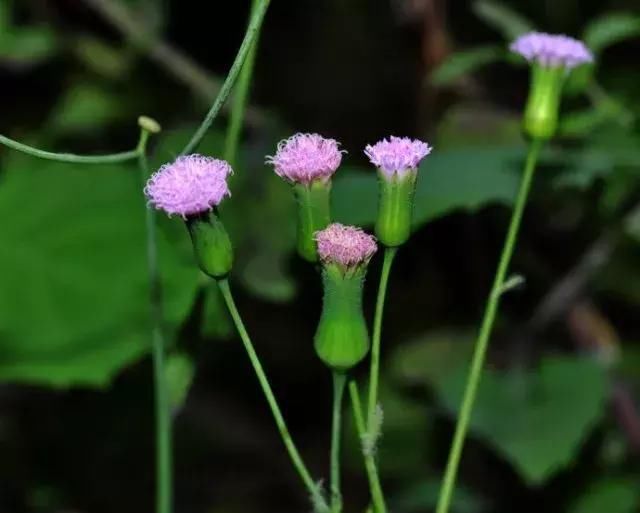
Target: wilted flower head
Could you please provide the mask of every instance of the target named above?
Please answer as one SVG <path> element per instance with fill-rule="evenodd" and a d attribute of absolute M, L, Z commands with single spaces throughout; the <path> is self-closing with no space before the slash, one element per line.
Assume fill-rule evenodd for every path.
<path fill-rule="evenodd" d="M 343 225 L 339 223 L 333 223 L 323 230 L 316 233 L 316 238 L 318 249 L 318 253 L 322 261 L 328 263 L 336 263 L 346 267 L 355 266 L 366 262 L 374 255 L 377 250 L 377 245 L 375 237 L 366 233 L 362 230 L 356 227 Z"/>
<path fill-rule="evenodd" d="M 333 175 L 341 163 L 343 151 L 339 149 L 339 144 L 336 140 L 324 138 L 318 134 L 310 134 L 298 133 L 289 138 L 278 143 L 276 156 L 267 156 L 266 163 L 273 165 L 277 175 L 293 183 L 309 183 L 318 179 L 328 179 Z"/>
<path fill-rule="evenodd" d="M 149 201 L 155 208 L 163 210 L 170 215 L 176 214 L 184 217 L 209 211 L 220 203 L 225 196 L 230 196 L 227 181 L 228 176 L 232 173 L 232 168 L 226 161 L 195 154 L 179 157 L 172 163 L 163 165 L 159 170 L 150 177 L 144 191 Z"/>
<path fill-rule="evenodd" d="M 388 140 L 384 139 L 373 145 L 367 145 L 364 151 L 370 162 L 380 169 L 384 174 L 390 178 L 397 174 L 398 176 L 402 177 L 409 171 L 417 168 L 423 158 L 430 154 L 432 147 L 420 140 L 413 140 L 407 137 L 402 138 L 391 136 Z"/>
<path fill-rule="evenodd" d="M 573 38 L 563 35 L 556 35 L 539 32 L 530 32 L 519 37 L 510 46 L 511 51 L 519 54 L 525 58 L 528 62 L 535 62 L 544 67 L 563 67 L 570 69 L 593 61 L 593 55 L 583 42 Z"/>

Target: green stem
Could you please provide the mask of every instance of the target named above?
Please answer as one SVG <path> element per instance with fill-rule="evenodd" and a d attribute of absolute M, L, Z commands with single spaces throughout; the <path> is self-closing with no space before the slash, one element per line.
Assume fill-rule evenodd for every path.
<path fill-rule="evenodd" d="M 333 371 L 333 388 L 334 392 L 333 399 L 331 440 L 330 475 L 331 501 L 331 513 L 340 513 L 342 509 L 342 499 L 340 483 L 340 456 L 341 434 L 342 421 L 341 418 L 342 405 L 346 380 L 346 374 L 338 371 Z"/>
<path fill-rule="evenodd" d="M 156 210 L 147 206 L 145 215 L 147 264 L 149 280 L 152 333 L 152 350 L 154 381 L 156 437 L 156 513 L 172 513 L 172 437 L 171 414 L 165 373 L 166 343 L 163 327 L 163 314 L 161 280 L 158 260 Z M 146 148 L 149 135 L 148 130 L 142 129 L 138 148 L 139 156 L 140 178 L 143 183 L 147 181 L 149 175 Z"/>
<path fill-rule="evenodd" d="M 388 247 L 385 250 L 378 292 L 375 312 L 371 356 L 370 375 L 368 405 L 368 427 L 371 428 L 372 421 L 377 403 L 380 357 L 381 336 L 385 299 L 389 276 L 392 264 L 397 251 L 396 247 Z"/>
<path fill-rule="evenodd" d="M 42 150 L 23 144 L 2 135 L 0 135 L 0 143 L 10 148 L 35 157 L 47 160 L 70 163 L 100 164 L 117 163 L 133 160 L 139 157 L 139 149 L 130 151 L 105 155 L 95 155 L 91 156 L 66 153 L 55 153 Z"/>
<path fill-rule="evenodd" d="M 232 104 L 228 128 L 226 133 L 224 153 L 224 159 L 231 164 L 232 168 L 236 166 L 237 151 L 242 130 L 244 114 L 249 95 L 254 66 L 256 58 L 259 36 L 259 30 L 248 53 L 237 82 L 232 100 Z M 259 4 L 259 0 L 253 0 L 251 11 L 251 18 L 255 13 Z"/>
<path fill-rule="evenodd" d="M 372 503 L 374 513 L 386 513 L 386 506 L 384 497 L 380 483 L 375 460 L 372 450 L 366 449 L 364 443 L 368 435 L 365 424 L 364 416 L 361 405 L 359 392 L 355 381 L 349 382 L 349 389 L 356 428 L 362 444 L 365 467 L 369 483 Z"/>
<path fill-rule="evenodd" d="M 504 286 L 508 269 L 514 250 L 524 210 L 533 178 L 537 160 L 542 146 L 543 140 L 533 140 L 530 147 L 509 227 L 492 288 L 486 306 L 481 328 L 477 339 L 461 407 L 449 455 L 442 487 L 440 493 L 436 513 L 447 513 L 452 499 L 458 468 L 469 423 L 481 376 L 489 340 L 497 313 L 501 296 L 504 291 Z"/>
<path fill-rule="evenodd" d="M 229 284 L 228 279 L 220 279 L 217 283 L 249 358 L 270 408 L 280 434 L 294 466 L 311 496 L 314 504 L 320 511 L 327 512 L 328 508 L 319 488 L 313 480 L 298 451 L 289 432 L 266 375 L 239 313 L 234 301 Z"/>
<path fill-rule="evenodd" d="M 258 0 L 259 2 L 250 21 L 249 25 L 241 45 L 234 61 L 225 80 L 215 101 L 199 127 L 181 153 L 183 155 L 190 153 L 195 150 L 202 140 L 221 109 L 230 93 L 233 86 L 251 49 L 260 29 L 269 4 L 271 0 Z"/>

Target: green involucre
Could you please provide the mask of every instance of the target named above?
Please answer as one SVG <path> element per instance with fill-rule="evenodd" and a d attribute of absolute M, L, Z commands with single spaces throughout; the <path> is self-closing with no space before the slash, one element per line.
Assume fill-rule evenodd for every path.
<path fill-rule="evenodd" d="M 330 210 L 331 181 L 316 180 L 308 184 L 294 184 L 294 189 L 297 205 L 297 250 L 300 256 L 309 262 L 314 263 L 318 261 L 317 245 L 315 239 L 315 233 L 327 227 L 331 223 Z"/>
<path fill-rule="evenodd" d="M 535 64 L 532 69 L 532 75 L 529 95 L 525 109 L 523 126 L 525 134 L 534 139 L 547 140 L 553 137 L 557 131 L 559 119 L 559 111 L 563 85 L 567 76 L 567 70 L 563 67 L 545 67 Z"/>
<path fill-rule="evenodd" d="M 378 214 L 375 227 L 376 236 L 381 243 L 388 247 L 396 247 L 402 245 L 409 239 L 411 232 L 412 216 L 417 174 L 417 170 L 410 170 L 402 177 L 395 175 L 390 178 L 382 171 L 378 171 L 379 181 L 379 197 Z"/>
<path fill-rule="evenodd" d="M 186 222 L 191 238 L 196 258 L 199 266 L 204 273 L 216 279 L 224 278 L 230 272 L 233 262 L 233 252 L 231 242 L 225 227 L 215 212 L 208 212 L 195 216 L 188 217 Z"/>
<path fill-rule="evenodd" d="M 324 290 L 323 307 L 321 316 L 314 340 L 315 350 L 322 361 L 334 370 L 339 371 L 345 371 L 353 367 L 365 357 L 369 349 L 369 338 L 362 307 L 362 297 L 364 278 L 367 269 L 363 266 L 346 270 L 337 264 L 326 264 L 322 272 Z"/>

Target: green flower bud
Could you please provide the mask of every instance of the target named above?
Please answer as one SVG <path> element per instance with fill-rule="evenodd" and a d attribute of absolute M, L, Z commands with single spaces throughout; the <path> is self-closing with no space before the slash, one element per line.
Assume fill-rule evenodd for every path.
<path fill-rule="evenodd" d="M 394 247 L 399 246 L 406 242 L 410 237 L 417 171 L 413 169 L 403 174 L 395 174 L 389 177 L 384 171 L 378 171 L 379 183 L 379 197 L 378 214 L 375 227 L 375 233 L 379 241 L 387 247 Z"/>
<path fill-rule="evenodd" d="M 187 217 L 186 222 L 191 238 L 196 258 L 199 266 L 204 273 L 216 279 L 224 278 L 230 272 L 233 262 L 233 252 L 231 242 L 227 232 L 216 212 L 213 211 Z"/>
<path fill-rule="evenodd" d="M 330 222 L 330 201 L 331 181 L 321 179 L 305 183 L 301 183 L 293 185 L 297 204 L 297 250 L 300 256 L 309 262 L 314 263 L 318 261 L 318 256 L 315 238 L 315 233 L 327 227 Z"/>
<path fill-rule="evenodd" d="M 321 360 L 328 366 L 337 371 L 345 371 L 351 368 L 361 361 L 367 354 L 370 346 L 367 328 L 362 308 L 362 294 L 365 271 L 364 267 L 356 268 L 347 272 L 338 264 L 326 264 L 323 270 L 324 300 L 322 312 L 314 341 L 315 350 Z"/>
<path fill-rule="evenodd" d="M 530 91 L 525 110 L 523 125 L 525 134 L 534 139 L 548 140 L 554 136 L 557 130 L 559 121 L 559 110 L 563 86 L 568 74 L 564 67 L 547 67 L 539 65 L 533 65 L 532 70 Z"/>

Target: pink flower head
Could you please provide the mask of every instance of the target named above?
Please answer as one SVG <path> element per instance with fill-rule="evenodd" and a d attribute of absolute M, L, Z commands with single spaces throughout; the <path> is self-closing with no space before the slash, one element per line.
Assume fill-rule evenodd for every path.
<path fill-rule="evenodd" d="M 343 225 L 339 223 L 333 223 L 323 230 L 316 233 L 315 236 L 317 243 L 319 256 L 323 262 L 330 263 L 330 262 L 339 264 L 345 267 L 350 267 L 365 263 L 374 255 L 377 250 L 377 245 L 375 237 L 366 233 L 362 230 L 356 227 Z"/>
<path fill-rule="evenodd" d="M 307 184 L 318 179 L 327 180 L 333 175 L 341 163 L 343 151 L 339 149 L 339 144 L 336 140 L 324 138 L 317 134 L 308 134 L 298 133 L 289 138 L 278 143 L 276 156 L 267 156 L 266 163 L 273 165 L 277 175 L 293 183 L 302 183 Z"/>
<path fill-rule="evenodd" d="M 209 211 L 220 203 L 225 196 L 230 196 L 227 180 L 228 176 L 233 172 L 231 167 L 226 161 L 195 154 L 179 157 L 172 163 L 163 165 L 159 170 L 150 177 L 144 191 L 149 201 L 155 208 L 163 210 L 170 215 L 177 214 L 184 218 L 189 215 L 194 215 Z"/>
<path fill-rule="evenodd" d="M 431 153 L 432 147 L 426 143 L 419 140 L 415 140 L 405 137 L 403 138 L 391 136 L 389 140 L 383 139 L 373 145 L 367 145 L 364 151 L 370 162 L 380 169 L 389 179 L 396 175 L 403 177 L 410 171 L 416 169 L 424 157 Z"/>
<path fill-rule="evenodd" d="M 539 32 L 530 32 L 519 37 L 511 44 L 510 48 L 512 52 L 517 53 L 524 57 L 528 62 L 535 62 L 544 67 L 563 67 L 570 69 L 593 61 L 593 55 L 582 41 L 563 35 L 556 35 Z"/>

